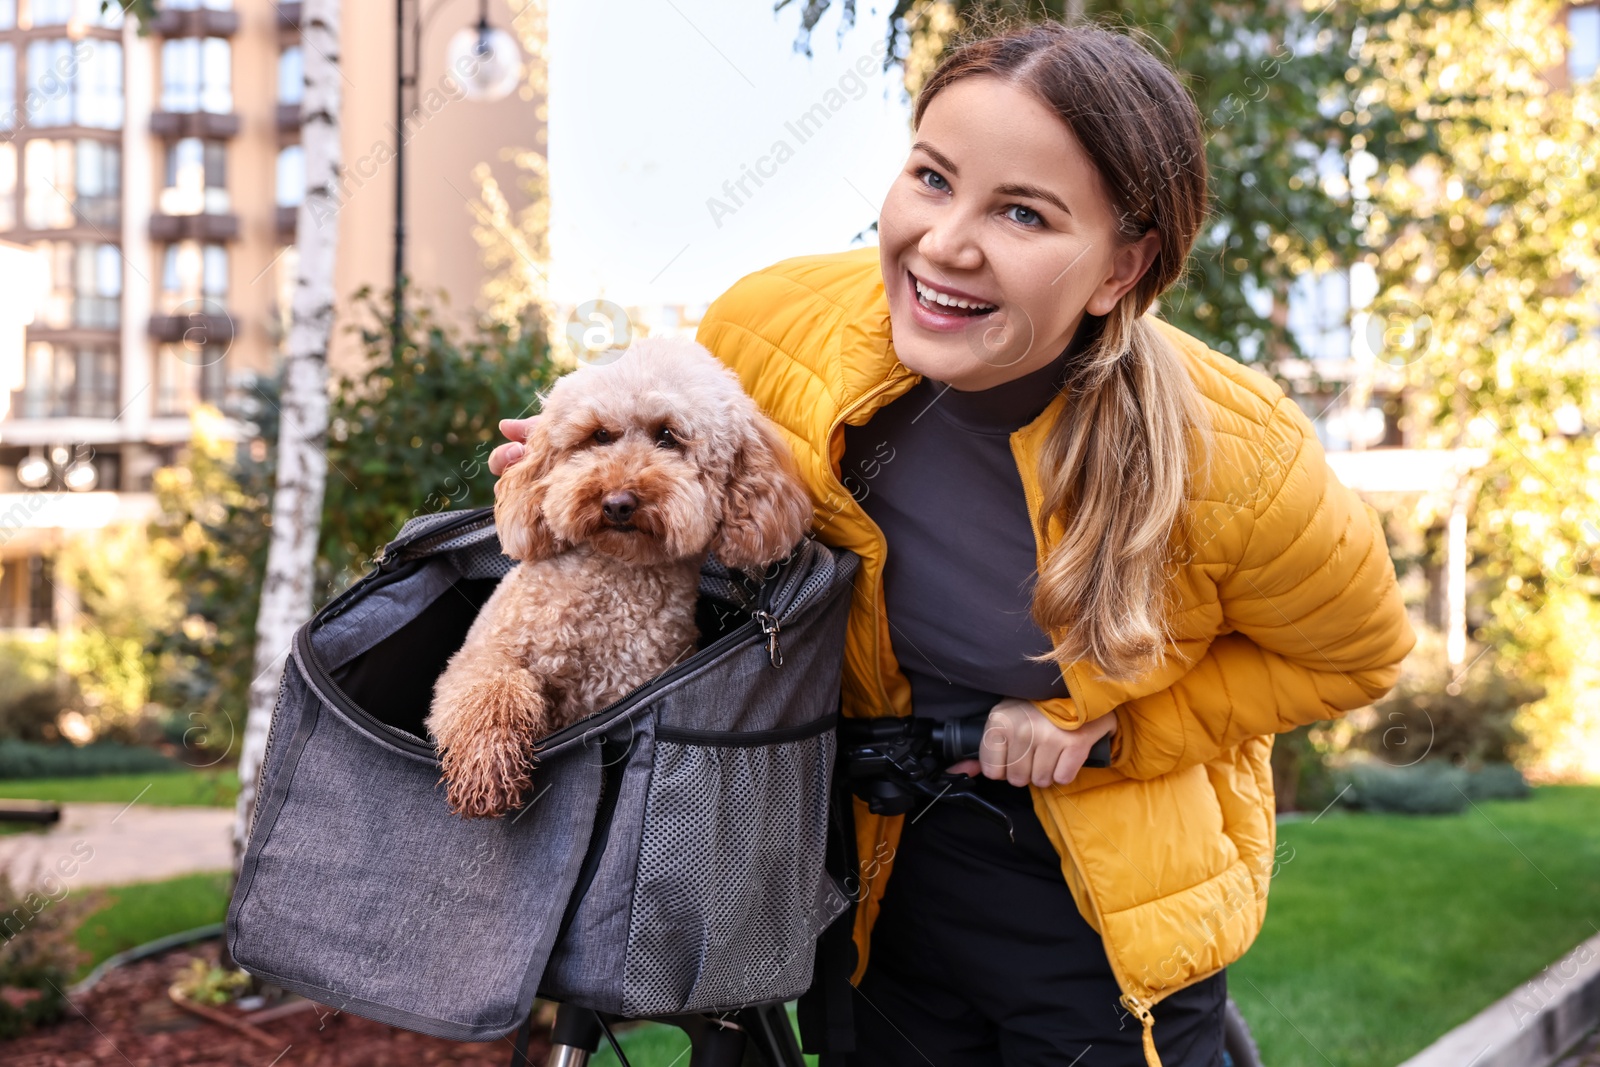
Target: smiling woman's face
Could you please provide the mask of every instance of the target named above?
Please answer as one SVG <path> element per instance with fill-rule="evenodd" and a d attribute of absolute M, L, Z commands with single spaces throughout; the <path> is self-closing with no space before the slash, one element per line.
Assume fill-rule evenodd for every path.
<path fill-rule="evenodd" d="M 910 157 L 885 199 L 879 223 L 880 255 L 897 357 L 911 370 L 962 390 L 985 389 L 1047 366 L 1069 343 L 1085 311 L 1105 316 L 1134 284 L 1159 251 L 1154 232 L 1132 244 L 1117 234 L 1117 212 L 1092 161 L 1064 122 L 1032 93 L 992 76 L 973 76 L 949 84 L 926 106 Z"/>

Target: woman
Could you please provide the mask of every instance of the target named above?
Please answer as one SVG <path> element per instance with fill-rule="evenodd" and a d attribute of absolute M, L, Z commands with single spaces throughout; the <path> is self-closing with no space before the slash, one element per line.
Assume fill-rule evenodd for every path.
<path fill-rule="evenodd" d="M 839 1064 L 1220 1064 L 1224 968 L 1247 949 L 1263 922 L 1275 842 L 1270 735 L 1369 703 L 1389 689 L 1413 640 L 1376 516 L 1331 476 L 1308 420 L 1272 382 L 1145 313 L 1179 275 L 1206 213 L 1204 148 L 1198 112 L 1170 69 L 1124 35 L 1051 23 L 975 42 L 947 57 L 916 100 L 916 145 L 881 208 L 878 248 L 786 261 L 741 280 L 711 306 L 698 333 L 783 429 L 816 499 L 816 536 L 862 556 L 847 638 L 843 701 L 846 716 L 990 714 L 976 788 L 1013 818 L 1015 845 L 998 823 L 943 802 L 910 819 L 854 812 L 863 884 L 856 920 L 855 1050 Z M 1111 767 L 1083 769 L 1091 745 L 1112 733 Z M 512 443 L 492 457 L 497 472 L 520 454 Z"/>

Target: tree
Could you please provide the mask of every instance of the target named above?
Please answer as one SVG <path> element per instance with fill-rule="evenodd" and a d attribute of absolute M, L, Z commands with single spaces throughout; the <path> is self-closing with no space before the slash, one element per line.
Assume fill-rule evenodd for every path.
<path fill-rule="evenodd" d="M 1404 325 L 1410 341 L 1399 371 L 1409 388 L 1413 435 L 1426 447 L 1485 447 L 1490 460 L 1471 489 L 1473 573 L 1477 587 L 1472 616 L 1485 656 L 1505 655 L 1522 675 L 1545 685 L 1551 694 L 1525 718 L 1532 761 L 1553 773 L 1600 773 L 1600 571 L 1600 447 L 1600 305 L 1587 285 L 1600 275 L 1600 184 L 1596 178 L 1596 128 L 1600 123 L 1600 89 L 1594 79 L 1564 87 L 1563 5 L 1553 0 L 1499 0 L 1403 11 L 1364 41 L 1363 55 L 1378 77 L 1369 94 L 1382 93 L 1381 107 L 1408 115 L 1407 134 L 1428 146 L 1417 165 L 1402 165 L 1378 145 L 1365 222 L 1366 255 L 1378 274 L 1380 318 Z"/>
<path fill-rule="evenodd" d="M 256 644 L 239 770 L 240 789 L 233 835 L 235 879 L 239 871 L 256 793 L 255 781 L 268 732 L 278 686 L 294 632 L 311 613 L 313 573 L 326 477 L 325 442 L 328 428 L 327 357 L 335 306 L 334 263 L 337 232 L 341 92 L 339 62 L 340 0 L 304 0 L 300 27 L 305 52 L 301 137 L 305 155 L 306 192 L 297 217 L 297 268 L 284 369 L 270 539 L 256 627 Z"/>
<path fill-rule="evenodd" d="M 414 515 L 492 504 L 494 479 L 485 466 L 488 454 L 499 441 L 498 419 L 528 415 L 557 374 L 542 325 L 542 308 L 523 307 L 521 319 L 507 322 L 492 314 L 465 334 L 423 300 L 411 295 L 398 335 L 392 333 L 392 298 L 381 301 L 364 289 L 355 295 L 366 321 L 356 323 L 366 356 L 362 374 L 335 382 L 328 456 L 333 472 L 328 487 L 318 568 L 328 596 L 335 594 Z"/>
<path fill-rule="evenodd" d="M 492 503 L 493 481 L 483 460 L 498 440 L 497 419 L 530 411 L 556 373 L 536 310 L 518 330 L 492 319 L 463 334 L 450 317 L 436 314 L 426 297 L 408 296 L 398 335 L 393 330 L 393 300 L 356 293 L 357 320 L 349 325 L 363 340 L 362 372 L 331 382 L 327 455 L 330 468 L 317 546 L 310 606 L 317 608 L 344 589 L 405 521 L 416 514 Z M 255 626 L 271 529 L 270 505 L 278 438 L 278 384 L 256 381 L 237 411 L 197 410 L 184 463 L 156 472 L 155 486 L 162 513 L 151 538 L 163 550 L 168 572 L 184 592 L 183 620 L 159 633 L 153 654 L 170 668 L 159 681 L 157 701 L 184 711 L 185 745 L 200 763 L 216 763 L 242 746 L 234 728 L 248 708 Z"/>

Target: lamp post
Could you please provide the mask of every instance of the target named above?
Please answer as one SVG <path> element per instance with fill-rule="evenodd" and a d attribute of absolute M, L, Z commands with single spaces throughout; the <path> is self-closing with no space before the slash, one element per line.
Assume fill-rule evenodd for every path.
<path fill-rule="evenodd" d="M 394 129 L 396 133 L 392 336 L 398 341 L 403 317 L 405 272 L 406 89 L 412 90 L 412 110 L 417 110 L 421 64 L 422 29 L 448 0 L 438 0 L 424 13 L 419 9 L 420 0 L 411 0 L 411 6 L 418 9 L 412 23 L 411 67 L 408 73 L 405 62 L 406 12 L 409 0 L 396 0 L 396 32 L 395 36 L 396 80 Z M 487 102 L 503 99 L 516 87 L 521 75 L 521 52 L 510 33 L 491 26 L 488 16 L 489 0 L 480 0 L 478 23 L 460 30 L 452 37 L 447 53 L 450 66 L 458 76 L 466 99 Z"/>

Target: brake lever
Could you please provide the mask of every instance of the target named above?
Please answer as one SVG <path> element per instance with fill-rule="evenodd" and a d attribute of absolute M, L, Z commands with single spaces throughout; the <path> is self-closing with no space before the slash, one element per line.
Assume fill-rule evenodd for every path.
<path fill-rule="evenodd" d="M 940 773 L 932 780 L 920 780 L 913 783 L 914 787 L 931 798 L 924 811 L 933 803 L 945 798 L 964 805 L 981 814 L 987 815 L 1000 821 L 1006 830 L 1011 843 L 1015 845 L 1015 829 L 1013 821 L 1005 811 L 974 791 L 970 785 L 976 780 L 969 775 Z M 936 791 L 932 787 L 934 781 L 943 781 L 943 788 Z"/>

